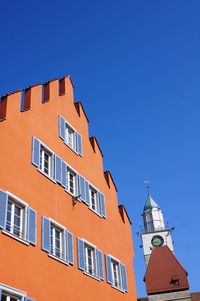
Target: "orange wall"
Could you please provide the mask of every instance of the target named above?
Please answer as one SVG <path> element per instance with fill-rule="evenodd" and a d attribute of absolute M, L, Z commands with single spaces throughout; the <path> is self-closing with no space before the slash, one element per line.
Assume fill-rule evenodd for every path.
<path fill-rule="evenodd" d="M 119 213 L 116 191 L 113 183 L 110 178 L 110 187 L 105 179 L 101 153 L 97 145 L 94 150 L 89 139 L 88 122 L 81 106 L 79 115 L 74 104 L 72 84 L 70 78 L 65 77 L 66 91 L 65 95 L 58 97 L 58 80 L 50 81 L 50 101 L 44 104 L 41 103 L 42 88 L 41 84 L 31 88 L 31 109 L 25 112 L 20 112 L 21 91 L 7 96 L 7 112 L 6 119 L 0 123 L 0 139 L 1 143 L 0 152 L 0 189 L 7 190 L 28 203 L 37 213 L 37 246 L 27 246 L 0 232 L 0 253 L 1 257 L 0 264 L 0 283 L 25 291 L 38 301 L 86 300 L 136 300 L 134 277 L 132 265 L 133 255 L 132 237 L 130 223 L 125 213 L 125 223 Z M 103 219 L 90 210 L 85 204 L 78 202 L 73 208 L 72 197 L 60 185 L 56 184 L 40 173 L 31 162 L 32 146 L 32 135 L 39 139 L 101 191 L 104 193 L 105 197 L 107 218 Z M 108 253 L 119 259 L 126 265 L 128 281 L 128 293 L 123 293 L 111 287 L 106 281 L 106 271 L 104 262 L 104 281 L 98 281 L 84 274 L 78 269 L 76 237 L 84 238 L 99 248 L 104 254 Z M 41 248 L 41 219 L 43 215 L 51 218 L 63 225 L 74 234 L 74 266 L 67 266 L 51 258 Z M 58 127 L 58 117 L 59 113 L 82 135 L 83 147 L 83 157 L 78 156 L 59 138 Z"/>

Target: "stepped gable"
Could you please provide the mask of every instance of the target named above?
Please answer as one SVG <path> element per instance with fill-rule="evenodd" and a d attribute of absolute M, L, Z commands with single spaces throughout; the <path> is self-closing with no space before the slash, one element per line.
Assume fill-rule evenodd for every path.
<path fill-rule="evenodd" d="M 182 266 L 175 256 L 167 246 L 163 246 L 161 247 L 157 247 L 153 249 L 145 276 L 144 280 L 146 284 L 146 287 L 148 295 L 167 292 L 179 291 L 184 290 L 188 290 L 189 286 L 187 278 L 187 272 Z"/>

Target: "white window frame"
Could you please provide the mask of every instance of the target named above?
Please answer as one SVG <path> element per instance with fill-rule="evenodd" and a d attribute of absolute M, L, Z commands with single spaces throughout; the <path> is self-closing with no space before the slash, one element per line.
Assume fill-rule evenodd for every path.
<path fill-rule="evenodd" d="M 84 270 L 87 274 L 93 276 L 93 277 L 97 277 L 97 262 L 96 247 L 89 243 L 85 241 L 84 242 L 84 257 L 85 257 L 84 261 L 85 265 Z M 91 261 L 92 265 L 89 265 L 89 251 L 91 251 Z M 91 273 L 90 269 L 91 267 L 92 271 Z"/>
<path fill-rule="evenodd" d="M 39 142 L 41 143 L 40 156 L 40 165 L 39 170 L 48 177 L 52 179 L 53 178 L 54 168 L 54 153 L 46 146 L 43 143 Z M 49 155 L 48 156 L 48 172 L 45 171 L 45 154 Z"/>
<path fill-rule="evenodd" d="M 18 290 L 6 285 L 2 284 L 0 284 L 0 288 L 2 289 L 2 294 L 7 295 L 8 295 L 6 299 L 6 301 L 10 301 L 10 297 L 12 297 L 16 298 L 17 301 L 24 301 L 26 296 L 26 293 L 22 291 Z"/>
<path fill-rule="evenodd" d="M 66 239 L 65 234 L 66 228 L 62 225 L 50 218 L 49 220 L 50 222 L 50 252 L 47 254 L 51 257 L 59 261 L 60 261 L 65 264 L 68 265 L 68 264 L 65 259 L 66 257 L 66 248 L 65 250 L 66 243 Z M 62 256 L 57 256 L 55 250 L 55 249 L 52 251 L 51 246 L 51 229 L 52 227 L 59 230 L 60 231 L 61 241 L 61 252 Z M 55 236 L 53 239 L 53 246 L 55 247 Z"/>
<path fill-rule="evenodd" d="M 122 287 L 122 278 L 120 264 L 122 263 L 119 260 L 114 257 L 110 255 L 111 259 L 111 265 L 112 281 L 112 287 L 120 290 L 124 292 L 123 288 Z M 116 285 L 115 281 L 115 277 L 114 264 L 118 267 L 117 276 L 118 285 Z"/>
<path fill-rule="evenodd" d="M 98 273 L 97 256 L 97 251 L 96 253 L 97 248 L 96 246 L 84 239 L 83 238 L 84 246 L 84 274 L 85 274 L 91 277 L 96 279 L 96 280 L 100 281 L 100 279 L 98 277 Z M 89 270 L 88 257 L 88 249 L 92 250 L 93 251 L 92 256 L 93 256 L 92 261 L 92 272 L 91 274 Z"/>
<path fill-rule="evenodd" d="M 65 258 L 65 240 L 64 229 L 57 225 L 57 223 L 51 221 L 50 225 L 51 237 L 50 245 L 51 253 L 54 256 L 59 258 L 60 259 L 64 260 Z M 57 255 L 56 244 L 56 230 L 59 231 L 59 241 L 60 245 L 59 250 L 60 255 Z M 52 248 L 53 246 L 53 250 Z"/>
<path fill-rule="evenodd" d="M 11 216 L 10 230 L 7 229 L 7 224 L 8 222 L 7 217 L 8 213 L 8 209 L 7 207 L 6 214 L 6 223 L 5 228 L 2 232 L 10 236 L 15 238 L 15 239 L 19 240 L 28 245 L 29 243 L 26 242 L 27 236 L 27 220 L 28 208 L 28 204 L 22 200 L 11 193 L 9 191 L 8 196 L 8 204 L 10 201 L 12 207 Z M 16 206 L 21 208 L 21 212 L 20 231 L 20 235 L 15 234 L 14 231 L 14 212 L 15 206 Z"/>
<path fill-rule="evenodd" d="M 72 150 L 76 152 L 76 131 L 72 126 L 65 122 L 65 142 Z M 72 140 L 72 144 L 71 145 L 69 136 L 71 135 Z"/>
<path fill-rule="evenodd" d="M 68 181 L 67 190 L 71 195 L 76 197 L 78 194 L 78 173 L 69 166 L 67 164 L 67 179 Z M 71 186 L 70 185 L 72 181 L 73 185 L 73 191 L 74 192 L 70 191 L 71 190 Z M 71 182 L 70 175 L 74 176 L 73 177 L 73 179 Z"/>
<path fill-rule="evenodd" d="M 92 186 L 90 183 L 89 186 L 89 192 L 90 206 L 89 204 L 90 209 L 99 215 L 100 215 L 100 204 L 98 190 Z M 93 199 L 95 201 L 95 205 L 94 207 L 96 208 L 93 208 Z M 94 195 L 94 199 L 93 197 Z"/>

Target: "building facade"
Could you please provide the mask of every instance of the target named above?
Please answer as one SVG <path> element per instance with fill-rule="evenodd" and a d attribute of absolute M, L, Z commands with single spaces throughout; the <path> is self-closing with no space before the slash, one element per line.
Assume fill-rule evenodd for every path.
<path fill-rule="evenodd" d="M 132 243 L 131 222 L 123 205 L 118 205 L 116 186 L 109 171 L 104 171 L 102 157 L 102 152 L 96 138 L 89 136 L 88 119 L 81 103 L 74 101 L 73 86 L 70 76 L 60 79 L 56 79 L 44 84 L 40 84 L 2 96 L 0 103 L 0 137 L 1 141 L 0 154 L 1 173 L 0 178 L 0 253 L 1 257 L 0 266 L 0 301 L 25 301 L 35 300 L 40 301 L 89 300 L 136 300 L 136 294 L 132 262 L 134 253 Z"/>

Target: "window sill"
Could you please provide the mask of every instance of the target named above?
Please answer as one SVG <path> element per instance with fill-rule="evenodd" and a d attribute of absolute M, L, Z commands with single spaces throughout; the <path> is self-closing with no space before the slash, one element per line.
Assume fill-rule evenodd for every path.
<path fill-rule="evenodd" d="M 87 276 L 88 276 L 98 281 L 100 281 L 100 279 L 96 276 L 89 273 L 85 271 L 83 273 Z"/>
<path fill-rule="evenodd" d="M 68 266 L 69 264 L 67 262 L 60 258 L 50 253 L 48 253 L 49 254 L 47 255 L 55 260 L 60 262 Z"/>
<path fill-rule="evenodd" d="M 123 293 L 124 293 L 126 292 L 122 289 L 113 285 L 111 285 L 111 287 Z"/>
<path fill-rule="evenodd" d="M 28 242 L 20 238 L 9 232 L 5 230 L 2 230 L 2 233 L 9 236 L 14 239 L 28 246 L 30 245 Z"/>
<path fill-rule="evenodd" d="M 78 152 L 74 149 L 68 144 L 67 143 L 66 141 L 63 141 L 66 146 L 71 150 L 78 156 L 79 156 Z"/>
<path fill-rule="evenodd" d="M 37 169 L 38 171 L 49 179 L 54 183 L 56 184 L 56 182 L 53 178 L 49 176 L 44 172 L 40 169 L 38 167 Z"/>
<path fill-rule="evenodd" d="M 90 207 L 87 207 L 98 216 L 101 218 L 103 217 L 99 214 L 101 213 L 99 213 Z"/>
<path fill-rule="evenodd" d="M 71 196 L 73 196 L 71 197 L 77 200 L 77 201 L 82 202 L 81 199 L 74 195 L 69 191 L 66 189 L 64 190 Z"/>

